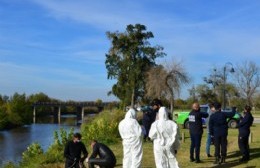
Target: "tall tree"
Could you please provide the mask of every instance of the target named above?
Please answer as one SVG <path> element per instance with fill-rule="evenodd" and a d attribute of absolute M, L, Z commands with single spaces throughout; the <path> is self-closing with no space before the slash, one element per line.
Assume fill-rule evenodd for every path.
<path fill-rule="evenodd" d="M 237 70 L 236 77 L 240 91 L 241 95 L 246 98 L 247 102 L 249 105 L 253 105 L 252 99 L 254 95 L 257 91 L 257 88 L 260 87 L 260 75 L 259 68 L 254 62 L 250 61 L 246 61 L 241 64 L 242 65 L 237 65 Z"/>
<path fill-rule="evenodd" d="M 112 45 L 110 49 L 108 54 L 106 54 L 106 60 L 105 62 L 108 73 L 108 79 L 115 79 L 118 81 L 113 85 L 112 89 L 109 93 L 114 95 L 120 99 L 124 105 L 130 103 L 132 107 L 138 98 L 142 98 L 144 94 L 145 81 L 145 73 L 150 67 L 156 65 L 155 60 L 156 58 L 165 56 L 165 54 L 162 47 L 158 46 L 153 46 L 153 48 L 149 42 L 149 39 L 154 37 L 152 32 L 146 31 L 146 27 L 140 24 L 132 25 L 130 23 L 127 27 L 125 32 L 121 33 L 117 31 L 115 32 L 107 32 L 107 36 L 111 42 Z"/>

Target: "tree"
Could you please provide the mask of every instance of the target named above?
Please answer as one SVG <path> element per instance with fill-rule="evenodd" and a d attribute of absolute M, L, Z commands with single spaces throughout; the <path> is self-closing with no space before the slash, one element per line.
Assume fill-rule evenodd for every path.
<path fill-rule="evenodd" d="M 172 64 L 168 64 L 167 67 L 165 67 L 161 65 L 150 69 L 147 74 L 147 78 L 146 87 L 147 91 L 146 95 L 147 97 L 158 98 L 162 98 L 162 97 L 168 100 L 171 106 L 171 112 L 173 112 L 174 103 L 174 99 L 176 95 L 179 95 L 182 85 L 190 83 L 190 79 L 183 66 L 180 62 L 174 62 L 173 60 Z"/>
<path fill-rule="evenodd" d="M 32 104 L 38 102 L 50 102 L 53 100 L 47 96 L 49 95 L 43 94 L 45 93 L 39 92 L 41 93 L 32 94 L 28 97 L 28 101 Z M 37 109 L 37 116 L 43 116 L 47 114 L 49 114 L 45 112 L 49 112 L 52 111 L 52 107 L 50 106 L 38 106 Z"/>
<path fill-rule="evenodd" d="M 248 104 L 252 106 L 253 104 L 252 99 L 254 95 L 257 91 L 257 89 L 260 85 L 260 79 L 259 68 L 254 62 L 250 61 L 246 61 L 241 64 L 242 65 L 237 65 L 237 70 L 236 77 L 240 91 L 242 97 L 246 98 Z"/>
<path fill-rule="evenodd" d="M 4 129 L 7 125 L 9 121 L 8 122 L 8 117 L 6 113 L 4 108 L 1 106 L 0 107 L 0 130 Z"/>
<path fill-rule="evenodd" d="M 174 99 L 176 94 L 179 96 L 182 85 L 184 85 L 189 84 L 190 80 L 190 79 L 181 62 L 174 62 L 173 60 L 172 64 L 169 64 L 167 68 L 166 85 L 169 91 L 169 98 L 171 106 L 171 112 L 173 112 L 174 103 Z"/>
<path fill-rule="evenodd" d="M 110 49 L 108 54 L 106 54 L 106 60 L 105 62 L 108 73 L 108 79 L 115 79 L 118 81 L 113 86 L 109 94 L 113 94 L 120 99 L 123 103 L 125 105 L 129 103 L 133 106 L 136 100 L 144 96 L 145 77 L 144 79 L 145 73 L 150 67 L 156 65 L 155 60 L 156 58 L 165 56 L 165 53 L 163 53 L 163 48 L 159 46 L 151 46 L 148 40 L 154 37 L 152 32 L 146 31 L 146 27 L 140 24 L 132 25 L 131 24 L 127 26 L 125 33 L 113 32 L 107 32 L 107 36 L 111 42 L 112 45 Z"/>
<path fill-rule="evenodd" d="M 209 86 L 205 84 L 201 84 L 203 85 L 198 85 L 196 88 L 196 93 L 198 94 L 199 100 L 200 103 L 205 104 L 215 102 L 217 101 L 217 96 Z"/>
<path fill-rule="evenodd" d="M 224 97 L 223 93 L 225 88 L 225 102 L 227 102 L 229 106 L 234 105 L 230 102 L 233 102 L 232 99 L 236 99 L 239 97 L 239 93 L 237 88 L 234 83 L 229 82 L 225 81 L 224 83 L 224 74 L 221 70 L 220 71 L 221 67 L 218 71 L 215 67 L 208 77 L 203 77 L 204 81 L 207 85 L 207 87 L 200 85 L 200 90 L 201 101 L 205 103 L 207 103 L 211 102 L 212 101 L 219 101 L 224 102 Z M 207 98 L 208 100 L 208 102 L 207 102 Z"/>
<path fill-rule="evenodd" d="M 28 100 L 25 94 L 21 94 L 15 93 L 14 94 L 10 99 L 10 100 L 7 104 L 7 111 L 9 119 L 10 122 L 14 125 L 20 125 L 27 124 L 31 123 L 33 117 L 32 112 L 31 104 Z"/>
<path fill-rule="evenodd" d="M 163 97 L 167 97 L 167 91 L 166 80 L 167 72 L 163 66 L 162 65 L 158 65 L 158 66 L 151 67 L 147 72 L 146 77 L 146 95 L 144 95 L 148 98 L 157 98 L 161 99 Z"/>
<path fill-rule="evenodd" d="M 254 113 L 256 109 L 259 110 L 260 108 L 260 93 L 259 93 L 255 96 L 254 97 L 254 107 L 253 111 Z"/>

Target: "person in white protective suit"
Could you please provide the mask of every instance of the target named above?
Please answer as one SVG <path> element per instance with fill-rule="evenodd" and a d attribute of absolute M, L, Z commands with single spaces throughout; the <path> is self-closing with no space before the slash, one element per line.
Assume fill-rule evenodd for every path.
<path fill-rule="evenodd" d="M 136 111 L 132 108 L 130 108 L 127 112 L 124 119 L 119 123 L 119 131 L 120 135 L 123 140 L 123 154 L 124 152 L 123 161 L 123 168 L 140 168 L 141 166 L 141 162 L 143 153 L 142 146 L 142 129 L 136 119 Z"/>
<path fill-rule="evenodd" d="M 154 154 L 156 166 L 156 168 L 179 168 L 178 163 L 175 156 L 180 145 L 179 140 L 178 126 L 177 125 L 174 121 L 168 119 L 168 114 L 165 107 L 161 107 L 159 110 L 158 115 L 158 120 L 155 121 L 152 125 L 149 133 L 149 137 L 153 140 L 154 147 Z"/>

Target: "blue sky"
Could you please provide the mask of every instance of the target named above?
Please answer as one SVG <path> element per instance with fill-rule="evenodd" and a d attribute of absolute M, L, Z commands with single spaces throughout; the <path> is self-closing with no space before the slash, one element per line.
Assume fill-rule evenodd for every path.
<path fill-rule="evenodd" d="M 188 97 L 187 88 L 203 82 L 203 77 L 208 75 L 213 68 L 223 68 L 226 62 L 232 62 L 234 66 L 248 60 L 260 65 L 260 0 L 219 0 L 215 1 L 203 0 L 94 0 L 0 0 L 0 6 L 0 94 L 9 96 L 16 92 L 30 94 L 42 92 L 53 98 L 64 100 L 73 100 L 84 101 L 100 99 L 104 101 L 117 100 L 112 96 L 108 97 L 107 93 L 115 81 L 107 80 L 107 73 L 104 62 L 105 56 L 109 49 L 110 44 L 105 34 L 108 31 L 125 31 L 126 25 L 139 23 L 147 26 L 147 30 L 153 32 L 155 38 L 151 40 L 152 45 L 162 45 L 167 56 L 157 63 L 169 62 L 169 60 L 181 61 L 192 78 L 192 83 L 181 91 L 180 97 L 184 98 Z"/>

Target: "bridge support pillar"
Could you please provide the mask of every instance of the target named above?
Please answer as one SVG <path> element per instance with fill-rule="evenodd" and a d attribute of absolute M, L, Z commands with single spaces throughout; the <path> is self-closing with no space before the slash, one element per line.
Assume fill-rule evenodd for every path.
<path fill-rule="evenodd" d="M 33 122 L 35 125 L 36 121 L 36 106 L 34 106 L 33 113 Z"/>
<path fill-rule="evenodd" d="M 84 107 L 83 105 L 81 113 L 81 118 L 83 124 L 84 121 Z"/>
<path fill-rule="evenodd" d="M 62 123 L 61 122 L 61 106 L 59 106 L 58 113 L 58 124 Z"/>

